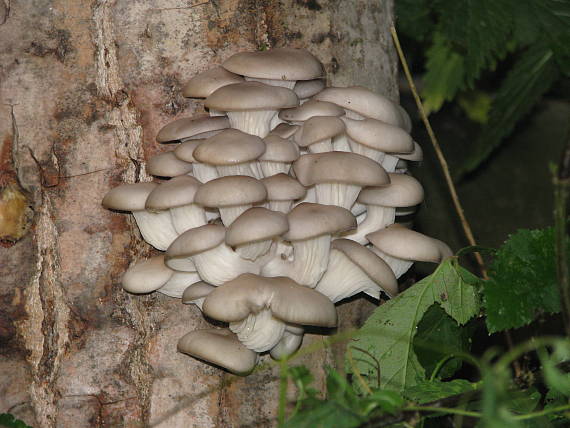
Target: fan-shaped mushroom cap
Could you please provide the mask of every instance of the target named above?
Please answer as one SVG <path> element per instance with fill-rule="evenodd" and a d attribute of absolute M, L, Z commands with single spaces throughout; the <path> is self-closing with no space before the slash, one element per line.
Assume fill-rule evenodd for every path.
<path fill-rule="evenodd" d="M 307 120 L 303 125 L 295 134 L 294 138 L 296 143 L 301 147 L 306 147 L 324 140 L 328 140 L 344 132 L 345 128 L 343 121 L 336 117 L 324 116 L 315 116 Z"/>
<path fill-rule="evenodd" d="M 294 161 L 299 158 L 299 147 L 294 143 L 276 135 L 268 135 L 264 140 L 266 148 L 264 153 L 259 157 L 260 161 L 284 162 L 289 163 Z"/>
<path fill-rule="evenodd" d="M 184 161 L 175 156 L 174 152 L 159 153 L 148 160 L 146 167 L 146 169 L 149 174 L 160 177 L 174 177 L 186 174 L 192 171 L 192 164 Z"/>
<path fill-rule="evenodd" d="M 184 97 L 197 98 L 205 98 L 220 87 L 225 86 L 229 84 L 240 83 L 244 81 L 243 77 L 237 75 L 220 66 L 216 67 L 198 74 L 188 81 L 188 83 L 183 87 L 182 92 Z"/>
<path fill-rule="evenodd" d="M 174 153 L 176 157 L 186 162 L 192 163 L 197 162 L 193 155 L 193 153 L 197 147 L 201 144 L 207 140 L 205 139 L 193 139 L 181 143 L 175 148 Z"/>
<path fill-rule="evenodd" d="M 226 243 L 231 246 L 235 246 L 248 243 L 272 238 L 284 234 L 289 228 L 287 217 L 282 213 L 273 211 L 260 207 L 253 207 L 241 214 L 231 225 L 227 230 L 226 235 Z"/>
<path fill-rule="evenodd" d="M 411 137 L 406 131 L 399 127 L 378 120 L 366 118 L 362 120 L 355 120 L 347 118 L 341 118 L 346 126 L 346 134 L 353 140 L 358 143 L 376 150 L 388 153 L 411 153 L 414 147 L 414 143 Z"/>
<path fill-rule="evenodd" d="M 409 207 L 419 204 L 423 201 L 424 195 L 423 187 L 419 181 L 413 177 L 405 174 L 389 173 L 390 184 L 382 187 L 369 187 L 362 190 L 358 197 L 357 202 L 366 205 L 374 205 L 388 207 Z"/>
<path fill-rule="evenodd" d="M 265 51 L 243 52 L 235 54 L 226 60 L 222 65 L 226 69 L 236 74 L 255 78 L 277 80 L 306 80 L 315 79 L 323 76 L 324 72 L 321 64 L 315 57 L 306 50 L 289 48 L 277 48 Z"/>
<path fill-rule="evenodd" d="M 401 153 L 395 154 L 393 155 L 398 157 L 398 158 L 403 160 L 419 162 L 423 160 L 423 151 L 420 145 L 416 142 L 414 142 L 414 147 L 412 152 L 410 153 Z"/>
<path fill-rule="evenodd" d="M 355 112 L 362 116 L 379 120 L 397 126 L 402 125 L 402 118 L 397 104 L 385 97 L 360 86 L 353 86 L 344 88 L 338 87 L 328 87 L 313 97 L 317 100 L 331 102 L 340 106 L 347 110 Z"/>
<path fill-rule="evenodd" d="M 296 180 L 288 175 L 282 173 L 261 179 L 267 190 L 267 200 L 272 201 L 283 201 L 302 199 L 306 194 L 307 189 Z"/>
<path fill-rule="evenodd" d="M 137 294 L 142 293 L 149 293 L 157 290 L 165 284 L 172 276 L 174 272 L 164 264 L 164 256 L 160 255 L 137 263 L 130 267 L 124 274 L 121 281 L 122 287 L 128 292 Z"/>
<path fill-rule="evenodd" d="M 283 236 L 285 240 L 294 241 L 308 239 L 327 234 L 332 235 L 356 228 L 356 220 L 353 214 L 349 210 L 333 205 L 325 205 L 310 203 L 301 203 L 291 210 L 287 217 L 289 222 L 289 231 Z"/>
<path fill-rule="evenodd" d="M 337 239 L 332 242 L 332 248 L 342 252 L 350 260 L 361 269 L 391 297 L 393 297 L 398 294 L 398 284 L 395 276 L 390 267 L 379 257 L 367 248 L 349 239 Z"/>
<path fill-rule="evenodd" d="M 180 235 L 168 248 L 165 255 L 165 264 L 170 265 L 169 261 L 174 259 L 190 257 L 195 254 L 201 253 L 211 249 L 223 243 L 225 239 L 225 230 L 224 226 L 217 224 L 208 224 L 203 226 L 198 227 L 188 230 Z"/>
<path fill-rule="evenodd" d="M 308 186 L 320 183 L 339 183 L 354 184 L 362 186 L 381 186 L 389 183 L 389 178 L 387 173 L 379 164 L 364 156 L 352 153 L 344 152 L 329 152 L 327 153 L 318 153 L 302 155 L 298 160 L 293 163 L 293 169 L 297 178 L 301 184 Z"/>
<path fill-rule="evenodd" d="M 157 135 L 156 140 L 161 143 L 181 140 L 194 137 L 197 138 L 201 135 L 209 132 L 221 130 L 229 127 L 229 121 L 227 117 L 215 117 L 203 116 L 205 117 L 193 118 L 184 118 L 173 121 L 163 127 Z"/>
<path fill-rule="evenodd" d="M 148 196 L 159 184 L 148 182 L 141 182 L 139 183 L 128 183 L 120 185 L 110 190 L 104 197 L 102 201 L 102 204 L 105 208 L 122 211 L 141 211 L 145 210 L 145 203 Z"/>
<path fill-rule="evenodd" d="M 267 193 L 266 188 L 260 180 L 247 176 L 237 176 L 228 176 L 215 179 L 203 184 L 198 190 L 195 195 L 195 203 L 208 207 L 224 207 L 249 204 L 260 202 L 266 199 Z"/>
<path fill-rule="evenodd" d="M 248 374 L 256 365 L 258 358 L 258 354 L 246 348 L 237 338 L 232 332 L 226 329 L 207 329 L 203 330 L 198 330 L 188 333 L 179 340 L 177 347 L 178 351 L 206 361 L 224 368 L 233 373 L 240 375 Z"/>
<path fill-rule="evenodd" d="M 293 125 L 286 123 L 281 123 L 278 125 L 273 129 L 271 131 L 268 135 L 274 135 L 287 139 L 293 135 L 299 129 L 299 125 Z"/>
<path fill-rule="evenodd" d="M 307 99 L 312 97 L 323 90 L 326 85 L 324 79 L 313 79 L 309 80 L 305 80 L 297 81 L 293 89 L 300 99 Z"/>
<path fill-rule="evenodd" d="M 297 106 L 299 103 L 297 96 L 293 91 L 286 88 L 271 86 L 258 82 L 253 81 L 224 86 L 212 93 L 205 101 L 205 106 L 211 109 L 230 112 L 235 111 L 244 111 L 275 110 Z"/>
<path fill-rule="evenodd" d="M 252 161 L 258 158 L 265 152 L 266 148 L 265 144 L 262 139 L 256 136 L 244 133 L 236 129 L 227 129 L 214 136 L 209 138 L 197 147 L 193 153 L 194 158 L 200 162 L 212 165 L 234 165 Z"/>
<path fill-rule="evenodd" d="M 404 227 L 398 224 L 393 224 L 385 228 L 367 235 L 366 237 L 376 248 L 392 257 L 404 260 L 440 263 L 443 259 L 453 255 L 451 249 L 443 242 Z"/>
<path fill-rule="evenodd" d="M 335 104 L 326 101 L 310 100 L 297 107 L 281 110 L 279 114 L 279 118 L 286 121 L 299 122 L 303 122 L 315 116 L 331 116 L 335 117 L 342 116 L 346 113 L 343 108 Z"/>
<path fill-rule="evenodd" d="M 183 304 L 194 304 L 198 306 L 202 311 L 202 305 L 203 301 L 208 294 L 217 287 L 203 281 L 200 281 L 195 283 L 188 286 L 184 291 L 181 298 Z"/>
<path fill-rule="evenodd" d="M 157 186 L 149 195 L 146 201 L 145 208 L 151 211 L 162 210 L 187 205 L 193 203 L 194 196 L 201 184 L 198 180 L 190 176 L 180 176 L 172 179 Z"/>
<path fill-rule="evenodd" d="M 203 305 L 204 313 L 214 319 L 226 322 L 235 322 L 243 320 L 252 313 L 258 313 L 265 309 L 270 309 L 274 317 L 284 322 L 302 325 L 329 327 L 336 326 L 337 316 L 335 307 L 327 297 L 286 277 L 276 277 L 268 278 L 252 274 L 243 274 L 232 280 L 218 287 L 207 296 Z"/>

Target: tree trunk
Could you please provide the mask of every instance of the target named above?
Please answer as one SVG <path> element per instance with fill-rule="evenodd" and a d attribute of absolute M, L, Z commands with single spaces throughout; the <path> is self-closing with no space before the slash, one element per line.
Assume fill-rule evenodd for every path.
<path fill-rule="evenodd" d="M 124 426 L 204 427 L 273 426 L 278 392 L 277 370 L 261 370 L 242 380 L 175 351 L 177 340 L 187 332 L 208 325 L 196 308 L 159 294 L 132 297 L 119 287 L 120 276 L 131 263 L 152 253 L 129 218 L 101 208 L 102 196 L 116 184 L 146 179 L 145 160 L 163 149 L 154 140 L 157 131 L 167 122 L 202 111 L 202 104 L 184 99 L 179 92 L 184 81 L 239 51 L 281 46 L 306 47 L 325 64 L 330 84 L 342 86 L 360 84 L 397 99 L 396 63 L 387 28 L 392 19 L 392 0 L 265 0 L 144 0 L 0 0 L 0 371 L 0 412 L 9 412 L 35 427 L 83 427 Z M 342 329 L 358 323 L 371 305 L 361 299 L 341 308 Z M 333 352 L 323 350 L 299 361 L 316 370 L 334 362 Z"/>

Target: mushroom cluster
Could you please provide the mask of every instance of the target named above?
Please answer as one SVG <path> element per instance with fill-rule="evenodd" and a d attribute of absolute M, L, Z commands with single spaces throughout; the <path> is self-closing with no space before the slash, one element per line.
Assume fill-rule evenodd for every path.
<path fill-rule="evenodd" d="M 188 332 L 178 343 L 178 350 L 238 374 L 247 374 L 255 367 L 260 353 L 268 352 L 276 360 L 291 355 L 300 347 L 306 326 L 335 328 L 337 320 L 335 304 L 361 292 L 378 301 L 382 294 L 390 298 L 398 293 L 397 279 L 416 261 L 438 262 L 452 254 L 447 245 L 396 223 L 396 216 L 412 214 L 423 199 L 423 187 L 407 171 L 407 162 L 421 160 L 421 148 L 412 140 L 410 118 L 399 105 L 363 87 L 326 87 L 321 63 L 305 50 L 285 48 L 235 54 L 220 66 L 193 77 L 183 89 L 184 97 L 203 98 L 209 116 L 179 119 L 161 128 L 156 141 L 174 148 L 150 159 L 147 168 L 155 181 L 126 184 L 114 188 L 102 199 L 105 208 L 132 213 L 144 240 L 162 254 L 132 265 L 123 276 L 122 285 L 129 293 L 148 293 L 157 291 L 197 306 L 208 318 L 224 323 L 229 327 Z"/>

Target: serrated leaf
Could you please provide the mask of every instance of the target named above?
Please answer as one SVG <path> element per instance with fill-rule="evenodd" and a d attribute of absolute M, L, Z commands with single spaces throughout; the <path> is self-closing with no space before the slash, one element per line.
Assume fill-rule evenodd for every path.
<path fill-rule="evenodd" d="M 428 0 L 398 0 L 395 4 L 395 8 L 399 32 L 411 38 L 419 41 L 424 40 L 427 35 L 430 34 L 433 29 L 434 23 L 430 15 L 430 9 Z"/>
<path fill-rule="evenodd" d="M 417 384 L 405 390 L 404 394 L 406 398 L 419 404 L 423 404 L 460 394 L 472 391 L 476 391 L 479 387 L 479 385 L 463 379 L 456 379 L 448 382 L 438 380 L 424 381 Z"/>
<path fill-rule="evenodd" d="M 491 333 L 512 328 L 517 328 L 532 322 L 539 313 L 543 312 L 554 313 L 560 310 L 555 263 L 554 232 L 552 228 L 541 230 L 521 230 L 510 236 L 506 242 L 497 252 L 489 271 L 490 279 L 484 283 L 483 290 L 487 316 L 486 321 L 488 329 Z"/>
<path fill-rule="evenodd" d="M 503 82 L 493 102 L 489 117 L 488 125 L 484 129 L 474 145 L 474 150 L 464 162 L 457 175 L 461 176 L 476 169 L 500 144 L 505 137 L 511 133 L 515 125 L 536 103 L 539 99 L 555 82 L 559 75 L 554 59 L 552 50 L 543 45 L 535 45 L 521 55 Z"/>
<path fill-rule="evenodd" d="M 418 325 L 417 334 L 414 340 L 414 351 L 423 367 L 427 371 L 428 375 L 432 373 L 438 363 L 448 355 L 468 352 L 470 348 L 470 338 L 464 327 L 460 327 L 439 305 L 432 305 L 427 311 Z M 457 359 L 452 359 L 446 363 L 438 373 L 438 378 L 447 378 L 453 375 L 462 365 L 462 361 Z"/>
<path fill-rule="evenodd" d="M 532 14 L 537 23 L 541 31 L 541 36 L 548 41 L 548 46 L 554 53 L 554 59 L 565 74 L 570 73 L 570 4 L 568 1 L 556 0 L 531 0 L 532 9 Z"/>
<path fill-rule="evenodd" d="M 413 348 L 413 343 L 419 321 L 431 305 L 438 303 L 458 324 L 464 324 L 479 312 L 478 294 L 475 286 L 480 280 L 458 265 L 456 259 L 450 257 L 440 265 L 433 274 L 420 281 L 395 298 L 377 308 L 362 328 L 358 331 L 350 344 L 357 368 L 363 376 L 373 380 L 377 377 L 375 359 L 380 363 L 381 389 L 401 391 L 425 380 L 425 371 L 419 362 Z M 357 350 L 359 348 L 366 350 L 371 356 Z M 353 371 L 349 365 L 346 370 Z"/>

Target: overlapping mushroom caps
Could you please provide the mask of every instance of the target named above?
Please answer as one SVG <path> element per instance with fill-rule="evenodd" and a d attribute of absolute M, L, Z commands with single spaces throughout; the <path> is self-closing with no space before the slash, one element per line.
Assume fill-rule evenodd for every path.
<path fill-rule="evenodd" d="M 327 88 L 321 63 L 305 50 L 285 48 L 263 51 L 238 53 L 214 68 L 195 75 L 183 89 L 184 96 L 201 99 L 210 116 L 182 117 L 162 127 L 155 140 L 168 144 L 170 150 L 149 159 L 146 170 L 157 182 L 125 184 L 112 189 L 102 200 L 107 209 L 133 213 L 144 240 L 163 253 L 133 264 L 122 277 L 123 290 L 137 295 L 157 291 L 196 306 L 211 318 L 228 324 L 229 329 L 216 328 L 191 332 L 180 339 L 177 350 L 243 376 L 253 370 L 260 354 L 267 352 L 275 359 L 287 358 L 301 346 L 305 325 L 332 327 L 336 325 L 335 303 L 362 292 L 377 300 L 382 294 L 393 298 L 398 292 L 397 280 L 414 260 L 438 262 L 452 253 L 446 244 L 395 224 L 398 209 L 409 215 L 422 200 L 424 191 L 418 181 L 407 174 L 407 162 L 421 160 L 421 147 L 410 137 L 411 123 L 408 114 L 394 102 L 363 87 Z"/>

